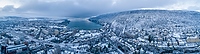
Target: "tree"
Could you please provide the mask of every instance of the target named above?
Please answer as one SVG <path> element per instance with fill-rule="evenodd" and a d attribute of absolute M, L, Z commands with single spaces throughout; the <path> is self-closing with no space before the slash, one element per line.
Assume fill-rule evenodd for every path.
<path fill-rule="evenodd" d="M 153 37 L 154 36 L 150 35 L 149 34 L 148 39 L 149 42 L 154 41 Z"/>

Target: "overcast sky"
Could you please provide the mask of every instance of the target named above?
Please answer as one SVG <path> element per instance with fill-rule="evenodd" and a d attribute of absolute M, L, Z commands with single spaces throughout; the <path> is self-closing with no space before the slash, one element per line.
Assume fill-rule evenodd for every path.
<path fill-rule="evenodd" d="M 196 11 L 200 10 L 200 0 L 0 0 L 0 12 L 5 13 L 13 13 L 22 14 L 26 13 L 33 14 L 41 15 L 58 16 L 72 16 L 89 15 L 93 15 L 105 13 L 110 12 L 124 11 L 128 10 L 137 9 L 159 9 L 176 10 L 187 10 Z"/>

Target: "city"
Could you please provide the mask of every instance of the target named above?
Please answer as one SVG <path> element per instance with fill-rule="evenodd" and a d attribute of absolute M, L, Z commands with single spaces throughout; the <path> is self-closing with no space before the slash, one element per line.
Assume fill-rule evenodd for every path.
<path fill-rule="evenodd" d="M 198 54 L 200 51 L 200 32 L 199 34 L 200 29 L 195 29 L 194 30 L 192 26 L 186 27 L 188 26 L 184 27 L 180 25 L 176 25 L 172 26 L 172 24 L 168 27 L 156 27 L 148 29 L 144 28 L 138 28 L 126 26 L 125 28 L 120 28 L 119 24 L 122 23 L 127 23 L 125 22 L 120 22 L 114 21 L 110 23 L 101 23 L 100 19 L 99 22 L 103 27 L 99 29 L 86 30 L 69 28 L 66 24 L 69 24 L 70 20 L 69 22 L 66 18 L 63 22 L 59 23 L 54 22 L 60 20 L 51 20 L 44 18 L 40 18 L 40 20 L 33 20 L 29 21 L 30 18 L 24 18 L 27 20 L 12 20 L 2 21 L 0 22 L 1 26 L 0 41 L 1 39 L 0 45 L 1 43 L 1 54 L 100 54 L 104 53 L 113 54 L 155 54 L 176 53 L 182 54 L 187 53 L 193 53 Z M 9 16 L 5 18 L 17 18 L 19 19 L 23 17 Z M 92 18 L 89 20 L 93 22 Z M 118 25 L 117 27 L 114 25 Z M 123 25 L 127 25 L 129 24 L 125 24 Z M 116 15 L 119 16 L 121 15 Z"/>

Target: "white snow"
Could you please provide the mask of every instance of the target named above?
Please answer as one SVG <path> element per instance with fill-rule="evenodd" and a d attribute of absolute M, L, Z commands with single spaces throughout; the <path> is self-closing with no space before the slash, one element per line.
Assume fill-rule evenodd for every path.
<path fill-rule="evenodd" d="M 174 33 L 173 37 L 180 38 L 180 33 Z"/>

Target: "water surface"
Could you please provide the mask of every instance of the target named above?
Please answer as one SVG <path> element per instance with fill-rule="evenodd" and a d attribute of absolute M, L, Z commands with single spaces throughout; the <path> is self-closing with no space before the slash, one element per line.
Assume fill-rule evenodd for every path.
<path fill-rule="evenodd" d="M 81 20 L 79 19 L 75 20 L 70 20 L 70 23 L 69 21 L 68 27 L 76 29 L 81 29 L 85 30 L 98 29 L 102 27 L 101 25 L 94 23 L 84 19 Z"/>

